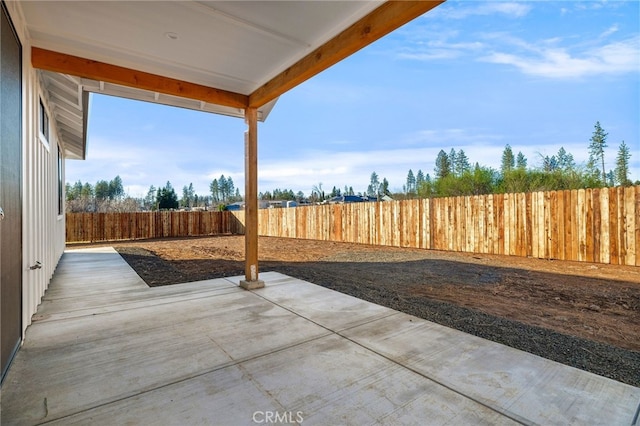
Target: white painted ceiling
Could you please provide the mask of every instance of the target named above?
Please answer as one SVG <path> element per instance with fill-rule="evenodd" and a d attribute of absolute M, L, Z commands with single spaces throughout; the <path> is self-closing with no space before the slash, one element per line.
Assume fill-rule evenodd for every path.
<path fill-rule="evenodd" d="M 379 6 L 383 1 L 182 1 L 24 1 L 20 3 L 31 45 L 42 48 L 215 88 L 248 95 L 306 55 Z M 239 117 L 243 116 L 244 111 L 107 83 L 41 72 L 42 79 L 49 92 L 49 98 L 69 157 L 85 158 L 86 96 L 83 103 L 84 91 L 113 95 Z M 277 99 L 259 109 L 259 120 L 264 121 Z"/>
<path fill-rule="evenodd" d="M 47 49 L 238 93 L 248 95 L 301 58 L 380 5 L 380 1 L 95 1 L 24 1 L 22 7 L 33 46 Z M 167 37 L 168 33 L 177 34 L 176 40 Z"/>

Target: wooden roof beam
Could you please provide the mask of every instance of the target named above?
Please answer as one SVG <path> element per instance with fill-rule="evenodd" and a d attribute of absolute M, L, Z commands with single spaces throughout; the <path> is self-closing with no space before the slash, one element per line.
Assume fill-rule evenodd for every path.
<path fill-rule="evenodd" d="M 32 46 L 32 64 L 34 68 L 100 81 L 186 98 L 193 99 L 227 107 L 246 109 L 248 104 L 248 96 L 241 94 L 170 78 L 70 55 L 38 48 Z"/>
<path fill-rule="evenodd" d="M 349 56 L 410 21 L 420 16 L 446 0 L 398 1 L 392 1 L 386 2 L 327 42 L 313 51 L 259 88 L 249 96 L 249 107 L 258 108 Z"/>

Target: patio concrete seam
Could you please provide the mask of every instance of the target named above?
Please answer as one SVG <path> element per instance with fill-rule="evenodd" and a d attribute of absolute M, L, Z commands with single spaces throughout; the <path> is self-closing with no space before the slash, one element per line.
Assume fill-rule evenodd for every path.
<path fill-rule="evenodd" d="M 640 401 L 639 403 L 632 421 L 631 426 L 635 426 L 640 425 L 639 421 L 640 419 Z"/>
<path fill-rule="evenodd" d="M 223 288 L 216 289 L 194 290 L 193 293 L 184 295 L 179 297 L 184 297 L 185 299 L 191 296 L 195 297 L 200 294 L 206 294 L 227 291 L 229 292 L 238 290 L 234 287 L 221 287 Z M 144 294 L 155 288 L 151 287 L 150 288 L 133 290 L 126 290 L 116 294 L 110 293 L 109 296 L 117 295 L 120 296 L 126 296 L 135 291 L 133 294 Z M 70 300 L 77 300 L 79 296 L 64 296 L 66 297 L 54 298 L 43 298 L 43 301 L 52 302 L 60 302 Z M 176 294 L 169 293 L 165 294 L 160 293 L 158 294 L 151 294 L 152 299 L 143 299 L 146 300 L 160 300 L 172 297 L 178 297 Z M 105 296 L 103 293 L 97 293 L 92 295 L 88 295 L 87 297 Z M 122 304 L 116 301 L 103 306 L 112 306 Z M 85 309 L 87 308 L 75 309 L 78 310 Z M 162 287 L 154 287 L 158 289 Z M 135 302 L 127 302 L 130 303 L 137 303 Z"/>
<path fill-rule="evenodd" d="M 284 346 L 265 352 L 242 358 L 224 363 L 196 374 L 194 374 L 153 387 L 122 395 L 111 400 L 100 402 L 93 406 L 60 416 L 56 418 L 52 418 L 37 424 L 42 425 L 60 421 L 65 419 L 103 407 L 160 390 L 164 388 L 189 381 L 227 368 L 236 366 L 242 369 L 241 364 L 255 360 L 297 347 L 335 334 L 329 330 L 329 332 L 316 336 L 301 340 L 289 345 Z M 275 401 L 280 405 L 280 401 Z"/>
<path fill-rule="evenodd" d="M 42 315 L 59 316 L 67 314 L 70 316 L 58 318 L 44 318 L 33 321 L 52 321 L 98 315 L 131 310 L 140 308 L 140 306 L 132 306 L 136 304 L 154 301 L 159 303 L 149 304 L 146 306 L 160 306 L 175 302 L 175 300 L 171 302 L 162 301 L 168 299 L 174 299 L 180 296 L 172 295 L 154 297 L 149 299 L 132 302 L 117 302 L 91 307 L 86 307 L 66 310 Z M 237 291 L 236 289 L 224 288 L 226 289 L 207 291 L 182 297 L 179 301 L 188 301 L 200 299 L 204 297 L 208 297 L 233 293 Z M 123 309 L 114 309 L 103 312 L 88 312 L 84 314 L 72 315 L 84 311 L 108 309 L 116 306 L 123 306 Z M 128 305 L 132 307 L 125 307 Z"/>
<path fill-rule="evenodd" d="M 124 312 L 139 309 L 142 307 L 138 306 L 103 312 L 88 313 L 83 315 L 71 315 L 67 317 L 59 318 L 49 318 L 33 320 L 33 323 L 40 323 L 61 321 L 86 317 L 91 317 L 100 315 L 111 314 L 115 312 Z M 202 293 L 196 294 L 190 297 L 180 300 L 180 302 L 195 300 L 229 294 L 237 292 L 237 289 L 225 288 L 224 291 L 213 291 L 205 292 L 206 296 L 204 297 L 198 297 Z M 158 298 L 158 302 L 147 306 L 161 306 L 175 303 L 175 300 L 167 301 L 162 301 L 162 299 L 170 299 L 176 297 L 175 295 Z M 93 309 L 91 308 L 84 308 L 82 309 L 78 309 L 60 312 L 51 314 L 51 316 L 60 315 L 63 313 L 69 313 L 78 312 L 84 310 Z M 102 306 L 98 308 L 105 308 L 113 306 L 121 306 L 123 303 L 116 303 Z M 138 302 L 130 302 L 134 304 Z"/>
<path fill-rule="evenodd" d="M 479 398 L 467 394 L 453 386 L 442 381 L 428 376 L 418 370 L 399 362 L 393 358 L 383 354 L 341 333 L 342 332 L 398 314 L 398 312 L 393 312 L 389 315 L 376 318 L 364 323 L 342 329 L 339 331 L 333 330 L 282 305 L 259 294 L 255 291 L 250 291 L 255 295 L 300 317 L 317 325 L 342 338 L 395 364 L 416 374 L 449 390 L 486 408 L 512 420 L 517 423 L 528 426 L 536 425 L 536 423 L 506 409 L 501 408 Z M 416 317 L 420 321 L 426 322 L 428 321 Z"/>
<path fill-rule="evenodd" d="M 345 339 L 384 358 L 392 362 L 397 365 L 423 377 L 449 390 L 486 408 L 512 420 L 517 423 L 528 426 L 537 425 L 537 423 L 531 421 L 517 414 L 512 412 L 505 408 L 502 408 L 480 398 L 472 396 L 441 380 L 436 379 L 427 375 L 420 371 L 408 365 L 399 362 L 393 358 L 388 356 L 373 349 L 338 332 L 336 334 Z"/>

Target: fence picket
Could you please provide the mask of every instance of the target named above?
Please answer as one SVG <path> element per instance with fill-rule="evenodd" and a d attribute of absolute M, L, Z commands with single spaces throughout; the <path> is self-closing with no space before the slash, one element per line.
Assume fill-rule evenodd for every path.
<path fill-rule="evenodd" d="M 625 203 L 623 215 L 624 215 L 626 226 L 625 240 L 626 250 L 626 256 L 625 263 L 628 265 L 636 265 L 636 258 L 638 254 L 636 251 L 636 234 L 635 236 L 636 223 L 638 220 L 638 216 L 635 210 L 635 189 L 632 187 L 624 188 L 624 197 Z"/>

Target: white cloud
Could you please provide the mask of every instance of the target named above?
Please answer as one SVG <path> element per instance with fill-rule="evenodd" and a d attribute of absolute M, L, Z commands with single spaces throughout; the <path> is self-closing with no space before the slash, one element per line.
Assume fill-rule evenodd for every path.
<path fill-rule="evenodd" d="M 428 61 L 448 59 L 454 59 L 459 57 L 463 54 L 458 51 L 446 49 L 430 49 L 427 51 L 408 51 L 400 53 L 397 55 L 399 59 L 405 59 L 423 61 Z"/>
<path fill-rule="evenodd" d="M 142 142 L 136 143 L 104 138 L 93 138 L 89 143 L 87 161 L 66 161 L 66 181 L 73 182 L 80 180 L 94 184 L 98 180 L 109 180 L 118 175 L 122 178 L 126 190 L 133 196 L 145 195 L 150 185 L 164 186 L 169 180 L 180 195 L 183 186 L 193 182 L 197 194 L 208 194 L 210 182 L 221 175 L 231 176 L 243 193 L 243 148 L 224 148 L 231 152 L 229 156 L 211 155 L 206 150 L 211 149 L 215 151 L 215 147 L 202 148 L 208 145 L 203 143 L 194 149 L 190 140 L 169 138 L 163 141 L 159 140 L 150 144 Z"/>
<path fill-rule="evenodd" d="M 515 67 L 525 74 L 550 78 L 575 78 L 598 75 L 617 74 L 640 71 L 640 37 L 636 36 L 625 40 L 611 43 L 605 45 L 582 50 L 575 48 L 545 46 L 537 47 L 531 44 L 527 44 L 525 51 L 516 53 L 495 52 L 480 59 L 484 61 L 498 64 L 509 65 Z"/>
<path fill-rule="evenodd" d="M 476 14 L 483 15 L 489 15 L 498 13 L 514 17 L 521 17 L 527 15 L 531 9 L 531 5 L 521 3 L 511 2 L 496 2 L 492 2 L 486 3 L 476 9 Z"/>
<path fill-rule="evenodd" d="M 276 188 L 289 188 L 309 194 L 313 186 L 323 183 L 323 189 L 330 191 L 333 186 L 343 189 L 345 185 L 352 186 L 357 193 L 363 191 L 369 183 L 370 175 L 374 170 L 381 178 L 387 178 L 393 190 L 401 190 L 406 178 L 408 170 L 412 169 L 415 173 L 420 169 L 425 173 L 433 175 L 434 161 L 439 151 L 444 148 L 447 152 L 453 147 L 457 150 L 463 149 L 472 162 L 478 161 L 481 165 L 491 165 L 502 153 L 502 136 L 492 135 L 473 130 L 453 129 L 431 129 L 414 132 L 391 144 L 394 148 L 365 151 L 333 150 L 317 150 L 304 152 L 297 158 L 287 157 L 286 159 L 261 161 L 259 167 L 260 190 L 264 191 Z"/>
<path fill-rule="evenodd" d="M 614 24 L 608 29 L 601 34 L 600 33 L 600 38 L 605 38 L 619 31 L 619 26 L 616 24 Z"/>
<path fill-rule="evenodd" d="M 448 42 L 444 40 L 432 40 L 424 43 L 417 43 L 412 46 L 403 48 L 397 55 L 398 58 L 425 61 L 448 59 L 454 59 L 465 55 L 469 52 L 478 51 L 482 51 L 486 46 L 480 42 Z"/>
<path fill-rule="evenodd" d="M 532 38 L 518 37 L 508 31 L 470 33 L 468 27 L 464 32 L 456 28 L 462 25 L 451 21 L 452 17 L 458 19 L 474 15 L 500 14 L 519 17 L 527 15 L 531 9 L 531 5 L 519 3 L 494 1 L 485 3 L 455 2 L 450 5 L 435 9 L 442 12 L 433 19 L 424 19 L 410 30 L 398 34 L 404 39 L 394 53 L 395 57 L 403 60 L 430 61 L 456 60 L 461 58 L 465 61 L 477 61 L 512 67 L 525 74 L 554 79 L 563 79 L 640 72 L 640 36 L 635 32 L 623 34 L 619 23 L 611 23 L 598 34 L 588 36 L 558 32 Z M 602 7 L 611 5 L 594 2 L 587 7 Z"/>
<path fill-rule="evenodd" d="M 491 2 L 456 2 L 454 6 L 447 7 L 447 6 L 435 9 L 434 17 L 441 17 L 453 19 L 464 19 L 470 16 L 478 15 L 483 16 L 500 14 L 510 17 L 519 18 L 528 14 L 531 9 L 531 5 L 518 2 L 489 1 Z M 430 13 L 425 16 L 429 17 Z"/>
<path fill-rule="evenodd" d="M 575 2 L 575 6 L 576 10 L 598 10 L 603 8 L 607 2 L 605 1 L 578 1 L 580 2 Z"/>

